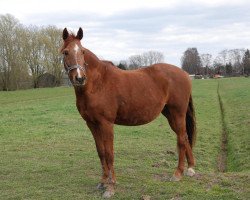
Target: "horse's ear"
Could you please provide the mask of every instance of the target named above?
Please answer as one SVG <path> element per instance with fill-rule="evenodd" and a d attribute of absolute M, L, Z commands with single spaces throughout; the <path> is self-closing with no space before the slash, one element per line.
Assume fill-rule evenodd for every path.
<path fill-rule="evenodd" d="M 69 34 L 67 28 L 64 28 L 63 33 L 62 37 L 63 35 L 63 40 L 66 40 L 68 38 Z"/>
<path fill-rule="evenodd" d="M 83 31 L 81 27 L 80 27 L 77 33 L 76 39 L 77 37 L 80 41 L 83 37 Z"/>

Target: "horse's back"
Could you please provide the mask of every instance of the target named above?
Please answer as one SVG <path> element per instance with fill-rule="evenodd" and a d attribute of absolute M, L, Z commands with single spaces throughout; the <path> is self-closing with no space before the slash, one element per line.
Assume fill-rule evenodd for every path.
<path fill-rule="evenodd" d="M 142 68 L 138 70 L 137 71 L 143 74 L 145 74 L 145 77 L 149 77 L 153 81 L 156 86 L 162 89 L 164 93 L 171 94 L 175 92 L 176 93 L 187 93 L 188 97 L 189 97 L 191 90 L 191 81 L 188 74 L 180 68 L 176 66 L 164 63 L 158 63 L 145 68 Z M 136 69 L 134 72 L 136 73 Z"/>
<path fill-rule="evenodd" d="M 130 76 L 133 77 L 133 75 L 144 74 L 147 76 L 151 77 L 153 79 L 162 79 L 166 81 L 170 80 L 173 81 L 179 81 L 180 79 L 186 82 L 190 82 L 190 80 L 188 74 L 184 71 L 178 67 L 170 64 L 164 63 L 158 63 L 147 67 L 140 68 L 140 69 L 124 71 L 125 70 L 120 70 L 124 73 L 126 73 Z"/>
<path fill-rule="evenodd" d="M 182 87 L 187 87 L 181 85 L 187 85 L 185 82 L 188 82 L 186 73 L 180 69 L 174 66 L 166 64 L 156 64 L 149 67 L 136 70 L 124 71 L 119 71 L 118 75 L 117 75 L 116 88 L 118 108 L 116 122 L 118 124 L 131 125 L 135 125 L 144 124 L 149 122 L 156 118 L 161 112 L 173 94 L 173 90 L 176 89 L 180 95 L 179 89 L 174 87 L 179 85 Z M 180 83 L 184 82 L 183 84 Z"/>
<path fill-rule="evenodd" d="M 188 74 L 184 71 L 183 70 L 176 66 L 164 63 L 157 63 L 159 64 L 155 64 L 147 68 L 144 69 L 150 71 L 147 73 L 153 72 L 152 76 L 156 75 L 154 73 L 154 72 L 165 78 L 169 80 L 176 81 L 180 80 L 179 79 L 189 82 Z"/>

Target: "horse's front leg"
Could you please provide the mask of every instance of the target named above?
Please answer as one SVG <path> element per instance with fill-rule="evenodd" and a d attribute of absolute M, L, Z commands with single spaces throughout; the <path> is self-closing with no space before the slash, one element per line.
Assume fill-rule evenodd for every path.
<path fill-rule="evenodd" d="M 113 124 L 110 123 L 105 121 L 101 121 L 103 122 L 93 124 L 91 123 L 87 123 L 94 137 L 98 154 L 101 162 L 103 172 L 101 181 L 98 185 L 98 189 L 101 189 L 105 188 L 106 190 L 104 194 L 103 193 L 103 197 L 107 198 L 112 196 L 113 194 L 114 196 L 114 186 L 116 182 L 116 180 L 114 168 L 114 154 L 113 141 L 114 137 Z"/>

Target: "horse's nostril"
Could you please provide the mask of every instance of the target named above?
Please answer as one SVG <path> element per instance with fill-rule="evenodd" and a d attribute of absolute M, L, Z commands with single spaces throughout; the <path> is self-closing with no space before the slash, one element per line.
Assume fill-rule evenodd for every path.
<path fill-rule="evenodd" d="M 76 76 L 75 78 L 77 82 L 82 83 L 83 83 L 84 78 L 82 77 L 78 77 Z"/>

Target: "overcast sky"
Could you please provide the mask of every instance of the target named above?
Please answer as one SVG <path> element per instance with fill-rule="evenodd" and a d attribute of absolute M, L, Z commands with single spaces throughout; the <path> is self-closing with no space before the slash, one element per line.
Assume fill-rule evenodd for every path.
<path fill-rule="evenodd" d="M 39 26 L 45 25 L 54 25 L 60 28 L 66 27 L 75 32 L 81 27 L 84 31 L 83 46 L 89 49 L 103 59 L 115 61 L 126 60 L 129 56 L 151 50 L 159 51 L 163 53 L 165 57 L 165 62 L 180 66 L 180 59 L 184 51 L 189 47 L 197 47 L 200 54 L 209 53 L 214 56 L 220 51 L 224 49 L 241 48 L 250 48 L 250 0 L 140 0 L 50 0 L 44 0 L 40 1 L 34 0 L 0 0 L 0 14 L 4 14 L 9 13 L 16 17 L 22 24 L 29 25 L 31 24 Z"/>

